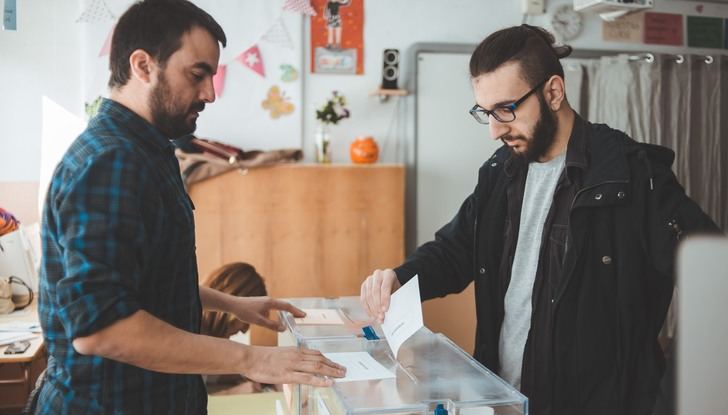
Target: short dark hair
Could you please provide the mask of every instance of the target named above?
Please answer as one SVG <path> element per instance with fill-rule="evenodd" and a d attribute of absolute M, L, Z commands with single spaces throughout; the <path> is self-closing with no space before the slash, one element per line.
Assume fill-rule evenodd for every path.
<path fill-rule="evenodd" d="M 111 88 L 124 86 L 130 78 L 129 58 L 133 51 L 140 49 L 147 51 L 163 68 L 171 55 L 181 47 L 181 37 L 194 27 L 198 26 L 207 30 L 224 48 L 226 44 L 226 36 L 220 25 L 206 12 L 187 0 L 145 0 L 133 4 L 120 18 L 114 30 L 112 37 L 109 65 L 111 73 L 108 85 Z"/>
<path fill-rule="evenodd" d="M 492 72 L 504 64 L 512 61 L 520 63 L 522 78 L 532 87 L 554 75 L 564 78 L 564 71 L 559 59 L 566 57 L 571 53 L 572 49 L 569 45 L 555 45 L 555 37 L 546 30 L 540 27 L 523 24 L 494 32 L 481 42 L 472 54 L 470 62 L 470 73 L 473 78 L 483 74 Z"/>

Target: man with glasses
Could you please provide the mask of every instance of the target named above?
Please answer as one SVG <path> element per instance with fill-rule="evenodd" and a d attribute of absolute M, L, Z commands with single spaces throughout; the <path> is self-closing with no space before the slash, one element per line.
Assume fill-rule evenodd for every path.
<path fill-rule="evenodd" d="M 684 193 L 670 169 L 674 154 L 669 149 L 638 143 L 619 131 L 584 120 L 569 107 L 560 59 L 570 55 L 571 47 L 554 45 L 554 36 L 540 28 L 522 24 L 490 34 L 476 49 L 471 58 L 470 70 L 476 103 L 469 112 L 479 123 L 489 125 L 491 136 L 505 144 L 481 166 L 475 191 L 466 198 L 456 216 L 396 269 L 377 270 L 362 283 L 361 300 L 371 316 L 382 322 L 392 292 L 418 274 L 422 300 L 459 292 L 474 281 L 477 319 L 475 358 L 527 395 L 531 414 L 651 414 L 665 362 L 656 340 L 673 293 L 674 252 L 680 237 L 689 232 L 718 230 L 711 220 Z"/>

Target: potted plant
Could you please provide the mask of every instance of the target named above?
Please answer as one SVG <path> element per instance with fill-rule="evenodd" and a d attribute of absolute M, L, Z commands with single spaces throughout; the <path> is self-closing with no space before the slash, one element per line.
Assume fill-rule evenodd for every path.
<path fill-rule="evenodd" d="M 331 97 L 327 99 L 326 103 L 316 110 L 317 128 L 315 133 L 316 157 L 316 161 L 320 163 L 331 163 L 331 150 L 330 146 L 331 142 L 330 126 L 338 124 L 338 122 L 350 116 L 350 112 L 346 107 L 346 98 L 334 90 Z"/>

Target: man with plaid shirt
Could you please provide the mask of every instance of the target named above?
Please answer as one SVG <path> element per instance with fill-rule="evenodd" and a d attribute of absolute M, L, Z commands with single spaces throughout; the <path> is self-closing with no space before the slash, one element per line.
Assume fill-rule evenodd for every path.
<path fill-rule="evenodd" d="M 96 117 L 71 146 L 56 169 L 46 199 L 43 217 L 43 257 L 39 311 L 50 362 L 39 394 L 35 414 L 206 414 L 206 391 L 200 374 L 241 373 L 261 383 L 305 383 L 324 387 L 332 383 L 325 376 L 343 377 L 344 369 L 324 358 L 318 351 L 290 348 L 253 347 L 199 334 L 202 307 L 231 313 L 243 321 L 281 330 L 280 324 L 266 318 L 271 309 L 282 309 L 301 317 L 304 313 L 287 303 L 264 297 L 250 298 L 233 297 L 198 285 L 192 204 L 183 187 L 171 140 L 194 132 L 198 115 L 215 97 L 212 82 L 219 59 L 219 44 L 226 45 L 225 33 L 212 17 L 188 1 L 150 0 L 134 4 L 119 20 L 113 36 L 110 60 L 110 99 L 104 100 Z"/>

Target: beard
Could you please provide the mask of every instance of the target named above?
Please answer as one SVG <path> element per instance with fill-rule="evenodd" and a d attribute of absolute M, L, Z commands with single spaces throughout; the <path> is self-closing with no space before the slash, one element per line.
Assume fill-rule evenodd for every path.
<path fill-rule="evenodd" d="M 501 137 L 502 142 L 513 140 L 523 140 L 526 144 L 526 150 L 522 152 L 517 152 L 511 147 L 509 147 L 512 155 L 528 163 L 536 161 L 546 154 L 546 153 L 552 145 L 555 139 L 555 134 L 557 127 L 557 121 L 555 116 L 550 109 L 542 94 L 538 93 L 537 95 L 539 102 L 540 111 L 539 118 L 533 130 L 532 137 L 516 136 L 517 137 L 507 136 Z"/>
<path fill-rule="evenodd" d="M 204 102 L 195 102 L 188 107 L 184 107 L 181 103 L 177 102 L 169 84 L 162 70 L 158 77 L 158 83 L 152 91 L 149 104 L 154 125 L 166 136 L 171 139 L 175 139 L 190 134 L 196 130 L 196 118 L 187 118 L 192 114 L 201 112 L 205 106 Z"/>

